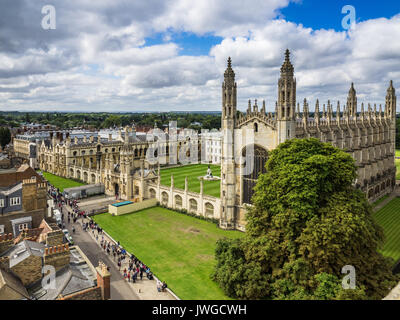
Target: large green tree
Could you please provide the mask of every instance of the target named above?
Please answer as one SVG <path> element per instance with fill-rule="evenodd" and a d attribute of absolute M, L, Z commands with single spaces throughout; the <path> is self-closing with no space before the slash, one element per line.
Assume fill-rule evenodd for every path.
<path fill-rule="evenodd" d="M 385 296 L 396 283 L 396 279 L 391 270 L 392 261 L 383 257 L 377 250 L 384 240 L 383 230 L 373 221 L 371 208 L 362 192 L 354 188 L 352 184 L 356 176 L 356 166 L 351 156 L 339 149 L 315 139 L 295 139 L 284 142 L 272 151 L 266 165 L 267 172 L 259 177 L 252 200 L 253 205 L 248 211 L 245 237 L 241 240 L 222 240 L 217 243 L 216 256 L 217 263 L 213 277 L 230 297 L 245 299 L 261 299 L 265 298 L 280 299 L 379 299 Z M 354 266 L 356 273 L 356 289 L 344 290 L 340 284 L 344 276 L 341 272 L 345 265 Z"/>
<path fill-rule="evenodd" d="M 8 143 L 10 143 L 11 139 L 11 133 L 8 127 L 0 127 L 0 144 L 3 149 Z"/>

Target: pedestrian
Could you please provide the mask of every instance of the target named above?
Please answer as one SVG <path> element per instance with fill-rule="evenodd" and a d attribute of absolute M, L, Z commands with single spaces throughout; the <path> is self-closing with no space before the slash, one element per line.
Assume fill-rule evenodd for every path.
<path fill-rule="evenodd" d="M 118 263 L 117 263 L 119 270 L 118 268 L 119 272 L 121 268 L 121 263 L 120 259 L 118 259 Z"/>
<path fill-rule="evenodd" d="M 131 278 L 130 273 L 129 271 L 127 276 L 128 278 L 128 282 L 130 282 L 130 276 Z"/>

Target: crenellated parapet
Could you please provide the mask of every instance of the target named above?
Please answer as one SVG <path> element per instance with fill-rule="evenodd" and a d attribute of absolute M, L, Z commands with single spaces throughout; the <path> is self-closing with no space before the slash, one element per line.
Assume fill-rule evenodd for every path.
<path fill-rule="evenodd" d="M 236 127 L 239 128 L 245 125 L 250 122 L 252 122 L 256 120 L 263 123 L 268 126 L 272 127 L 275 131 L 277 127 L 275 115 L 270 112 L 266 113 L 265 101 L 263 101 L 263 104 L 261 110 L 258 110 L 257 100 L 256 99 L 252 108 L 251 105 L 251 100 L 249 100 L 249 103 L 248 108 L 245 114 L 240 114 L 240 115 L 237 121 Z"/>

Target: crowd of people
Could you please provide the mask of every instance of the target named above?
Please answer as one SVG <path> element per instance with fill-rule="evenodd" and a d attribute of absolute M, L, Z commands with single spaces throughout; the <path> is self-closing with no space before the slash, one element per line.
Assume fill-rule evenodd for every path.
<path fill-rule="evenodd" d="M 52 186 L 50 186 L 48 193 L 54 201 L 55 207 L 58 208 L 61 213 L 62 221 L 60 228 L 65 229 L 63 206 L 68 205 L 73 211 L 67 211 L 67 219 L 69 224 L 71 221 L 75 224 L 79 218 L 81 218 L 82 224 L 82 230 L 86 231 L 90 230 L 95 238 L 100 243 L 100 247 L 111 257 L 117 262 L 118 269 L 120 272 L 123 265 L 127 260 L 127 266 L 122 271 L 124 279 L 135 284 L 138 279 L 143 280 L 144 275 L 150 280 L 155 279 L 149 267 L 142 262 L 133 254 L 128 257 L 127 251 L 121 246 L 119 241 L 116 243 L 106 240 L 103 233 L 103 229 L 95 222 L 91 219 L 86 221 L 87 216 L 85 212 L 79 209 L 78 203 L 76 200 L 66 199 L 60 191 Z M 167 284 L 157 279 L 157 292 L 163 292 L 167 288 Z M 73 233 L 75 233 L 75 227 L 72 226 Z"/>
<path fill-rule="evenodd" d="M 124 278 L 129 282 L 135 283 L 138 279 L 143 280 L 144 275 L 150 280 L 154 279 L 153 275 L 149 267 L 139 260 L 136 256 L 132 254 L 128 257 L 127 251 L 120 245 L 119 241 L 115 243 L 106 240 L 101 229 L 96 224 L 92 222 L 93 228 L 95 230 L 97 230 L 96 239 L 101 235 L 100 246 L 108 255 L 113 257 L 113 260 L 117 262 L 118 270 L 121 271 L 123 263 L 127 262 L 127 266 L 123 270 L 123 274 Z"/>

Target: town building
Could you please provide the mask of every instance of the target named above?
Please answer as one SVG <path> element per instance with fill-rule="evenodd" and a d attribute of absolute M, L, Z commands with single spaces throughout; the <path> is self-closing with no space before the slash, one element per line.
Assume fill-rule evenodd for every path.
<path fill-rule="evenodd" d="M 18 236 L 24 229 L 30 229 L 39 227 L 41 221 L 45 218 L 47 210 L 47 183 L 39 183 L 35 177 L 34 179 L 25 179 L 20 182 L 4 187 L 0 187 L 0 235 L 5 234 L 12 233 L 14 237 Z M 0 175 L 0 179 L 6 175 Z"/>
<path fill-rule="evenodd" d="M 220 165 L 221 161 L 222 151 L 222 131 L 218 130 L 202 130 L 200 136 L 202 148 L 202 163 L 206 163 L 211 164 Z"/>
<path fill-rule="evenodd" d="M 0 237 L 0 300 L 105 300 L 110 299 L 110 273 L 101 261 L 96 269 L 77 245 L 70 247 L 66 244 L 50 245 L 41 242 L 24 239 L 19 241 L 9 235 Z"/>

